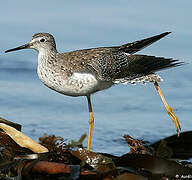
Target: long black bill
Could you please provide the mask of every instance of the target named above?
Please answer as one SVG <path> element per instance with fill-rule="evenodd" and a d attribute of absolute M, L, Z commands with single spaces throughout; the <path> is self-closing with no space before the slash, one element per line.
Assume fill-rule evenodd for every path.
<path fill-rule="evenodd" d="M 6 50 L 5 53 L 6 53 L 19 50 L 29 48 L 30 47 L 29 44 L 26 44 L 12 49 Z"/>

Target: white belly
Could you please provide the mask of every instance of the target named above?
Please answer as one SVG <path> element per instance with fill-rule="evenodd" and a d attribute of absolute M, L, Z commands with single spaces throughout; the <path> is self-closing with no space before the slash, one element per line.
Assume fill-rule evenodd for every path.
<path fill-rule="evenodd" d="M 112 82 L 104 81 L 98 81 L 92 74 L 84 73 L 72 73 L 74 74 L 70 77 L 64 77 L 60 75 L 55 73 L 53 74 L 47 74 L 47 71 L 46 74 L 42 71 L 40 73 L 38 69 L 38 74 L 40 79 L 45 85 L 54 90 L 63 94 L 70 96 L 85 96 L 110 87 L 114 84 Z"/>

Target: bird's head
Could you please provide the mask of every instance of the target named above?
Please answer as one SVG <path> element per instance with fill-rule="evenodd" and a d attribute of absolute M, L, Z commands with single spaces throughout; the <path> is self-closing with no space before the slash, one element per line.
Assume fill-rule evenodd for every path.
<path fill-rule="evenodd" d="M 20 49 L 25 49 L 29 48 L 37 50 L 38 52 L 44 50 L 56 51 L 56 44 L 54 38 L 51 34 L 47 33 L 37 33 L 33 35 L 32 40 L 28 43 L 18 47 L 11 49 L 5 51 L 5 53 L 13 51 L 22 50 Z"/>

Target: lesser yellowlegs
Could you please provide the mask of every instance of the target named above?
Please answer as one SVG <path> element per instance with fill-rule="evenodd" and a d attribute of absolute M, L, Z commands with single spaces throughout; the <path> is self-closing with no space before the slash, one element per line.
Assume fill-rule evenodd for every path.
<path fill-rule="evenodd" d="M 180 125 L 177 116 L 173 113 L 173 109 L 168 105 L 162 93 L 158 84 L 162 79 L 154 72 L 167 68 L 169 68 L 181 65 L 182 63 L 170 58 L 167 58 L 151 56 L 134 54 L 135 53 L 151 44 L 169 34 L 171 32 L 166 32 L 155 36 L 119 46 L 106 47 L 78 50 L 61 54 L 57 51 L 54 37 L 48 33 L 38 33 L 33 36 L 30 42 L 22 46 L 4 51 L 9 52 L 27 48 L 31 48 L 38 51 L 38 75 L 40 79 L 45 85 L 54 90 L 65 95 L 72 96 L 85 96 L 87 97 L 89 112 L 89 123 L 88 146 L 89 151 L 91 148 L 91 143 L 94 120 L 90 96 L 94 93 L 108 88 L 118 83 L 131 83 L 133 84 L 137 82 L 142 83 L 149 82 L 153 82 L 163 102 L 168 113 L 176 125 L 178 135 L 180 130 Z"/>

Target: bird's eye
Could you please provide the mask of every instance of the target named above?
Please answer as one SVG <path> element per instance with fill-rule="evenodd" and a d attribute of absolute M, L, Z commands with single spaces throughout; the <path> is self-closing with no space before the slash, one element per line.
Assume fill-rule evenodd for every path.
<path fill-rule="evenodd" d="M 39 42 L 45 42 L 45 39 L 43 38 L 39 40 L 41 41 Z"/>

